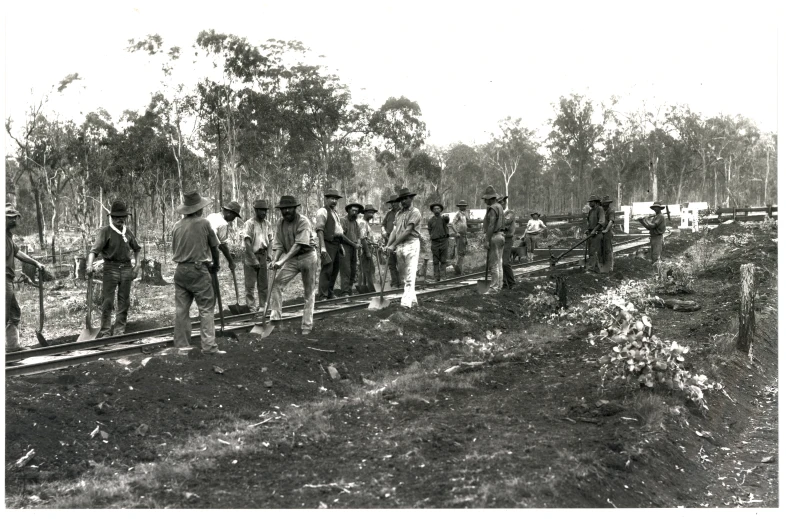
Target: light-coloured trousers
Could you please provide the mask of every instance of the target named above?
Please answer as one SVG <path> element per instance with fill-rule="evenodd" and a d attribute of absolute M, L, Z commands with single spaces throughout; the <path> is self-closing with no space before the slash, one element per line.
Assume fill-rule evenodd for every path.
<path fill-rule="evenodd" d="M 275 277 L 271 297 L 271 321 L 281 320 L 283 289 L 300 272 L 304 290 L 304 311 L 302 321 L 302 330 L 311 330 L 313 326 L 313 316 L 315 299 L 316 277 L 318 266 L 317 254 L 314 250 L 291 258 L 281 267 Z"/>
<path fill-rule="evenodd" d="M 176 269 L 174 278 L 175 294 L 174 346 L 180 348 L 190 346 L 190 340 L 192 328 L 189 312 L 192 302 L 196 302 L 201 322 L 200 327 L 201 342 L 202 350 L 205 351 L 216 348 L 214 318 L 215 300 L 211 276 L 206 265 L 202 263 L 179 263 Z"/>
<path fill-rule="evenodd" d="M 489 293 L 496 293 L 500 291 L 502 287 L 503 273 L 503 251 L 505 239 L 503 232 L 497 232 L 492 237 L 489 246 L 489 269 L 491 276 L 491 283 L 489 289 Z"/>
<path fill-rule="evenodd" d="M 396 248 L 397 261 L 402 275 L 404 286 L 404 290 L 400 304 L 404 307 L 411 308 L 413 304 L 417 304 L 417 298 L 415 290 L 415 286 L 420 248 L 420 239 L 412 239 L 404 243 L 399 244 Z"/>
<path fill-rule="evenodd" d="M 259 252 L 255 252 L 255 256 L 259 265 L 259 269 L 244 263 L 244 283 L 246 304 L 253 309 L 256 304 L 256 296 L 259 295 L 259 306 L 265 305 L 268 290 L 267 250 Z"/>

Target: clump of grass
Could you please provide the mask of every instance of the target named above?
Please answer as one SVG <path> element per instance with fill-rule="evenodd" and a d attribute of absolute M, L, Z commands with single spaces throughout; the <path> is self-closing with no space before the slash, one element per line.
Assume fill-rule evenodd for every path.
<path fill-rule="evenodd" d="M 647 430 L 651 431 L 660 428 L 668 411 L 668 407 L 659 395 L 651 393 L 639 393 L 634 396 L 632 404 L 632 410 L 639 419 L 642 426 Z"/>

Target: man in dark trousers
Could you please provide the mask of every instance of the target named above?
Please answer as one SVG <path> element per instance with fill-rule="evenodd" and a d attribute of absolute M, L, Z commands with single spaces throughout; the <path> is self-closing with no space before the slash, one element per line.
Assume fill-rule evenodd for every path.
<path fill-rule="evenodd" d="M 445 207 L 440 202 L 436 202 L 430 205 L 430 209 L 434 215 L 428 220 L 428 229 L 430 236 L 434 278 L 437 282 L 447 278 L 446 269 L 448 257 L 449 233 L 448 225 L 449 223 L 449 216 L 441 214 Z"/>
<path fill-rule="evenodd" d="M 343 242 L 344 254 L 340 259 L 341 288 L 338 295 L 343 296 L 352 296 L 352 288 L 357 279 L 357 273 L 358 253 L 361 247 L 360 232 L 360 227 L 358 223 L 358 218 L 359 212 L 363 210 L 362 204 L 356 203 L 350 203 L 345 206 L 346 216 L 342 217 L 341 221 L 341 225 L 344 230 Z"/>
<path fill-rule="evenodd" d="M 587 229 L 584 233 L 589 236 L 587 248 L 588 250 L 588 259 L 585 268 L 587 272 L 599 272 L 599 259 L 601 251 L 601 247 L 602 235 L 600 234 L 605 225 L 605 214 L 600 204 L 601 198 L 595 194 L 591 194 L 588 201 L 590 209 L 587 215 Z"/>
<path fill-rule="evenodd" d="M 268 272 L 269 250 L 272 239 L 272 231 L 270 223 L 266 219 L 268 208 L 268 200 L 255 200 L 254 205 L 254 216 L 245 222 L 243 230 L 244 254 L 244 280 L 246 304 L 252 309 L 260 309 L 267 299 L 268 285 Z M 259 297 L 257 304 L 256 298 L 257 292 Z"/>
<path fill-rule="evenodd" d="M 604 227 L 601 232 L 602 236 L 602 242 L 600 264 L 600 273 L 610 273 L 613 269 L 613 228 L 615 215 L 611 205 L 613 200 L 609 195 L 605 195 L 601 201 L 601 205 L 603 209 L 606 222 Z"/>
<path fill-rule="evenodd" d="M 21 310 L 16 299 L 14 283 L 15 275 L 15 258 L 21 261 L 35 266 L 39 270 L 38 279 L 39 284 L 43 282 L 43 275 L 45 268 L 43 264 L 35 260 L 20 250 L 13 240 L 13 231 L 18 225 L 21 215 L 12 204 L 6 204 L 6 258 L 5 308 L 6 320 L 5 330 L 6 352 L 12 352 L 24 349 L 19 344 L 19 325 L 21 321 Z"/>
<path fill-rule="evenodd" d="M 516 283 L 515 278 L 511 264 L 511 259 L 513 243 L 516 227 L 515 212 L 508 208 L 508 195 L 501 197 L 498 201 L 503 209 L 504 221 L 503 229 L 505 239 L 503 249 L 503 283 L 502 288 L 508 289 L 512 289 Z"/>
<path fill-rule="evenodd" d="M 386 244 L 390 235 L 394 228 L 396 216 L 400 209 L 400 205 L 398 201 L 398 194 L 394 192 L 389 194 L 387 201 L 389 206 L 389 210 L 384 217 L 382 223 L 382 244 Z M 388 254 L 387 268 L 388 267 L 391 288 L 402 288 L 396 253 Z"/>
<path fill-rule="evenodd" d="M 449 226 L 453 229 L 453 235 L 456 240 L 456 261 L 454 265 L 454 271 L 457 276 L 462 275 L 463 269 L 463 265 L 468 246 L 468 241 L 467 237 L 468 227 L 467 223 L 468 219 L 467 210 L 467 202 L 461 199 L 457 204 L 458 210 L 454 216 Z"/>
<path fill-rule="evenodd" d="M 485 248 L 489 251 L 488 256 L 489 270 L 491 275 L 491 281 L 487 295 L 491 295 L 499 293 L 502 287 L 502 280 L 503 274 L 502 263 L 503 261 L 502 254 L 504 246 L 504 233 L 502 230 L 504 226 L 504 216 L 502 207 L 497 201 L 499 197 L 494 188 L 488 185 L 482 197 L 487 205 L 487 211 L 483 222 L 484 244 Z"/>
<path fill-rule="evenodd" d="M 667 207 L 659 201 L 655 201 L 650 208 L 655 212 L 655 215 L 647 218 L 639 218 L 638 221 L 650 232 L 651 254 L 651 260 L 654 265 L 661 260 L 663 244 L 663 236 L 666 231 L 666 220 L 661 211 Z"/>
<path fill-rule="evenodd" d="M 139 255 L 141 248 L 132 232 L 126 227 L 126 221 L 129 214 L 126 205 L 123 201 L 114 201 L 109 212 L 110 225 L 98 229 L 96 239 L 87 259 L 86 270 L 87 275 L 93 275 L 93 262 L 99 254 L 104 261 L 102 283 L 102 304 L 101 327 L 97 338 L 124 334 L 130 305 L 130 293 L 133 280 L 139 276 L 141 266 Z M 113 330 L 111 321 L 116 296 L 118 305 Z M 134 255 L 134 267 L 131 263 L 132 250 Z"/>
<path fill-rule="evenodd" d="M 324 206 L 317 211 L 315 227 L 322 265 L 319 278 L 319 293 L 316 300 L 333 299 L 337 296 L 334 293 L 334 286 L 340 270 L 340 263 L 339 256 L 344 254 L 342 243 L 344 231 L 341 225 L 340 219 L 335 210 L 338 200 L 342 198 L 335 189 L 330 188 L 324 195 Z"/>
<path fill-rule="evenodd" d="M 197 191 L 184 195 L 184 203 L 176 209 L 184 217 L 174 225 L 172 246 L 173 260 L 177 265 L 174 277 L 175 295 L 174 342 L 176 348 L 190 347 L 191 323 L 189 312 L 192 302 L 196 301 L 201 322 L 200 330 L 202 353 L 209 354 L 226 353 L 218 349 L 215 339 L 214 310 L 216 301 L 210 272 L 217 272 L 219 268 L 219 241 L 208 220 L 202 217 L 204 208 L 212 202 L 208 199 L 202 198 Z"/>

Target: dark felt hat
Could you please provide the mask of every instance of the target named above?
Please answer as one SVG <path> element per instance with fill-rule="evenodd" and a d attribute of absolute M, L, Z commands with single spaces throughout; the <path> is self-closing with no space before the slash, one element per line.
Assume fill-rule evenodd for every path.
<path fill-rule="evenodd" d="M 343 198 L 338 192 L 336 189 L 330 188 L 329 190 L 328 188 L 324 194 L 325 197 L 335 197 L 339 199 Z"/>
<path fill-rule="evenodd" d="M 394 191 L 393 191 L 388 194 L 386 198 L 385 203 L 394 203 L 398 202 L 398 194 Z"/>
<path fill-rule="evenodd" d="M 530 214 L 531 216 L 535 216 L 535 215 L 539 216 L 541 215 L 540 213 L 535 211 L 536 212 L 531 212 Z"/>
<path fill-rule="evenodd" d="M 429 207 L 432 211 L 435 206 L 439 206 L 441 211 L 444 211 L 444 207 L 442 203 L 438 202 L 434 202 L 436 203 L 432 203 Z"/>
<path fill-rule="evenodd" d="M 127 216 L 131 214 L 127 209 L 126 205 L 123 201 L 115 200 L 111 205 L 109 216 Z"/>
<path fill-rule="evenodd" d="M 241 217 L 241 208 L 238 202 L 234 201 L 230 201 L 229 203 L 221 207 L 224 209 L 234 213 L 237 217 Z"/>
<path fill-rule="evenodd" d="M 588 199 L 587 201 L 589 202 L 592 201 L 600 202 L 601 200 L 600 196 L 599 196 L 596 194 L 591 194 Z"/>
<path fill-rule="evenodd" d="M 349 211 L 352 207 L 356 207 L 358 209 L 358 213 L 362 213 L 364 208 L 362 204 L 354 202 L 350 203 L 345 206 L 345 210 L 348 214 L 350 212 Z"/>
<path fill-rule="evenodd" d="M 499 198 L 499 196 L 496 192 L 493 186 L 489 185 L 485 190 L 483 196 L 482 194 L 482 198 L 485 200 L 493 198 Z"/>
<path fill-rule="evenodd" d="M 6 217 L 21 217 L 21 215 L 12 204 L 7 203 L 5 207 L 6 207 Z"/>
<path fill-rule="evenodd" d="M 613 202 L 613 199 L 608 195 L 604 195 L 601 201 L 602 204 L 608 204 Z"/>
<path fill-rule="evenodd" d="M 461 200 L 455 205 L 458 207 L 467 207 L 468 205 L 466 201 L 465 200 Z"/>
<path fill-rule="evenodd" d="M 504 195 L 497 199 L 497 201 L 501 203 L 502 202 L 508 200 L 509 196 L 508 195 Z"/>
<path fill-rule="evenodd" d="M 371 212 L 376 213 L 379 211 L 371 204 L 367 204 L 363 209 L 362 213 Z"/>
<path fill-rule="evenodd" d="M 406 198 L 416 196 L 416 192 L 411 192 L 408 188 L 404 187 L 399 190 L 398 195 L 396 201 L 400 201 Z"/>
<path fill-rule="evenodd" d="M 284 208 L 297 207 L 301 205 L 295 196 L 287 195 L 283 195 L 280 200 L 276 208 Z"/>
<path fill-rule="evenodd" d="M 666 209 L 666 205 L 659 201 L 655 201 L 650 207 L 652 209 L 658 208 L 661 209 Z"/>
<path fill-rule="evenodd" d="M 269 209 L 268 201 L 264 199 L 258 199 L 260 200 L 255 200 L 253 207 L 255 209 Z"/>
<path fill-rule="evenodd" d="M 211 200 L 206 198 L 201 197 L 197 191 L 195 191 L 184 195 L 184 202 L 177 207 L 177 212 L 184 215 L 192 214 L 203 208 L 211 203 Z"/>

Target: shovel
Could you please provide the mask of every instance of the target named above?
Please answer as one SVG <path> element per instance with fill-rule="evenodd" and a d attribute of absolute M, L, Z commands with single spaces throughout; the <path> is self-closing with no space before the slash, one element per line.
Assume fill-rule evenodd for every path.
<path fill-rule="evenodd" d="M 273 274 L 268 290 L 265 306 L 262 312 L 263 316 L 263 320 L 261 324 L 257 324 L 251 329 L 250 333 L 259 335 L 263 338 L 267 337 L 271 334 L 275 327 L 269 319 L 265 323 L 267 313 L 278 269 L 273 269 Z"/>
<path fill-rule="evenodd" d="M 486 267 L 485 272 L 485 279 L 477 281 L 476 285 L 476 289 L 478 294 L 482 295 L 487 293 L 490 287 L 490 283 L 488 280 L 489 263 L 490 255 L 490 247 L 487 251 Z"/>
<path fill-rule="evenodd" d="M 214 290 L 219 311 L 220 325 L 220 331 L 216 332 L 215 336 L 218 337 L 232 338 L 236 339 L 237 337 L 234 332 L 224 332 L 224 324 L 223 309 L 220 292 L 218 279 L 216 271 L 212 271 L 211 274 Z"/>
<path fill-rule="evenodd" d="M 237 315 L 242 314 L 249 313 L 252 311 L 248 305 L 241 305 L 239 302 L 239 295 L 238 288 L 235 271 L 231 270 L 236 296 L 236 305 L 231 305 L 233 304 L 228 305 L 230 311 L 233 315 Z"/>
<path fill-rule="evenodd" d="M 36 332 L 36 336 L 39 343 L 41 347 L 45 347 L 49 346 L 48 343 L 42 334 L 44 326 L 44 320 L 45 316 L 44 311 L 44 301 L 43 274 L 39 269 L 38 282 L 39 293 L 40 313 L 40 328 Z"/>
<path fill-rule="evenodd" d="M 368 307 L 369 310 L 380 310 L 386 308 L 390 305 L 390 300 L 385 300 L 383 295 L 385 283 L 387 275 L 387 269 L 385 269 L 385 273 L 383 278 L 379 251 L 379 249 L 377 249 L 376 253 L 379 266 L 380 274 L 379 272 L 381 285 L 380 286 L 379 296 L 373 297 Z"/>
<path fill-rule="evenodd" d="M 100 331 L 100 328 L 93 328 L 91 324 L 92 318 L 92 306 L 93 278 L 92 272 L 88 277 L 87 296 L 87 309 L 85 325 L 85 329 L 80 334 L 76 342 L 82 342 L 95 339 Z"/>

